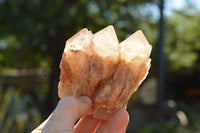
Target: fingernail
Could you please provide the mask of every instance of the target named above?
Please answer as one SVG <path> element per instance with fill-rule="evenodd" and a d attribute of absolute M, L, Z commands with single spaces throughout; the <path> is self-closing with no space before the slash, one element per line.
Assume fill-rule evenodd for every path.
<path fill-rule="evenodd" d="M 79 98 L 80 101 L 88 104 L 88 103 L 92 103 L 91 102 L 90 98 L 86 96 L 83 96 Z"/>

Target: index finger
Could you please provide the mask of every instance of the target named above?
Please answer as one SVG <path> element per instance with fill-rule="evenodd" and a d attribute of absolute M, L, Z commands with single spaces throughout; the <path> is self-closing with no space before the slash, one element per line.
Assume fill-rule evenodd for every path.
<path fill-rule="evenodd" d="M 128 125 L 129 120 L 129 116 L 128 112 L 124 110 L 121 110 L 117 112 L 114 116 L 112 120 L 108 129 L 108 133 L 125 133 L 126 129 Z"/>
<path fill-rule="evenodd" d="M 95 132 L 102 120 L 93 118 L 91 115 L 87 115 L 85 116 L 81 119 L 79 121 L 76 125 L 74 129 L 74 132 L 77 133 L 91 133 Z"/>

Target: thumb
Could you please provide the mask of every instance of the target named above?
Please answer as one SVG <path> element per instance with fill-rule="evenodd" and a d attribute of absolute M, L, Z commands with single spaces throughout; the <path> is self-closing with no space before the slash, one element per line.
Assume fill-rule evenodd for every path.
<path fill-rule="evenodd" d="M 72 133 L 74 128 L 74 125 L 78 118 L 79 118 L 85 115 L 89 110 L 91 106 L 91 101 L 88 97 L 84 96 L 77 99 L 71 96 L 63 98 L 59 101 L 59 102 L 55 110 L 52 114 L 52 115 L 47 122 L 42 131 L 42 133 L 46 133 L 61 132 Z"/>

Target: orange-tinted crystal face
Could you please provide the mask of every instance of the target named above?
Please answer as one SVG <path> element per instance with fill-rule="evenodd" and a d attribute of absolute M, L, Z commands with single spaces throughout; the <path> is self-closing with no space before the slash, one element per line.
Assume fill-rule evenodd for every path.
<path fill-rule="evenodd" d="M 68 96 L 80 97 L 81 96 L 87 96 L 91 98 L 92 102 L 92 108 L 89 113 L 95 118 L 109 120 L 107 119 L 111 119 L 115 112 L 126 107 L 128 101 L 133 92 L 137 89 L 146 76 L 150 67 L 150 63 L 151 59 L 149 58 L 151 51 L 152 47 L 150 46 L 141 30 L 135 33 L 121 43 L 119 44 L 115 31 L 113 26 L 109 26 L 94 34 L 86 29 L 80 31 L 67 41 L 60 66 L 61 71 L 60 76 L 60 81 L 58 87 L 58 94 L 60 98 Z"/>

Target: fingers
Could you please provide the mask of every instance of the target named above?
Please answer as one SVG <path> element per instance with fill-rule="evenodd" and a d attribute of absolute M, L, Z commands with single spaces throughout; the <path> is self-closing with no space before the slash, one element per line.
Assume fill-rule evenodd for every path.
<path fill-rule="evenodd" d="M 91 115 L 87 115 L 83 117 L 76 125 L 74 129 L 74 133 L 91 133 L 95 132 L 101 122 L 102 121 L 98 119 L 94 119 Z"/>
<path fill-rule="evenodd" d="M 67 132 L 72 133 L 74 125 L 78 118 L 82 117 L 82 116 L 88 112 L 91 106 L 91 102 L 89 98 L 85 96 L 78 99 L 70 96 L 68 97 L 62 98 L 59 102 L 55 110 L 52 114 L 48 121 L 44 127 L 42 131 L 44 133 L 49 132 L 47 133 L 60 132 Z"/>
<path fill-rule="evenodd" d="M 108 129 L 108 133 L 125 133 L 127 126 L 128 126 L 129 118 L 128 112 L 124 110 L 121 110 L 117 112 L 114 116 L 110 124 Z"/>
<path fill-rule="evenodd" d="M 129 116 L 127 111 L 123 110 L 121 110 L 117 112 L 112 119 L 113 120 L 98 120 L 93 118 L 92 116 L 88 115 L 87 115 L 81 119 L 75 127 L 75 133 L 108 133 L 125 133 L 129 120 Z"/>
<path fill-rule="evenodd" d="M 102 121 L 97 130 L 96 133 L 107 133 L 109 127 L 111 122 L 111 120 L 102 120 Z"/>
<path fill-rule="evenodd" d="M 87 133 L 91 132 L 102 133 L 107 133 L 105 132 L 112 133 L 121 133 L 125 132 L 128 124 L 129 118 L 129 117 L 128 113 L 124 110 L 118 111 L 114 116 L 112 120 L 113 121 L 100 120 L 94 119 L 91 115 L 87 115 L 81 119 L 75 127 L 75 130 L 74 128 L 74 124 L 77 120 L 77 119 L 81 117 L 88 112 L 91 107 L 91 102 L 89 98 L 87 97 L 82 97 L 78 99 L 76 99 L 73 97 L 66 97 L 62 99 L 61 99 L 58 104 L 55 110 L 50 117 L 31 133 L 40 133 L 42 130 L 42 133 L 48 133 L 59 132 L 72 133 L 73 131 L 76 133 Z"/>
<path fill-rule="evenodd" d="M 123 110 L 118 111 L 113 117 L 112 120 L 103 120 L 97 130 L 96 133 L 124 133 L 126 130 L 128 123 L 129 119 L 129 115 L 128 115 L 127 111 Z"/>

